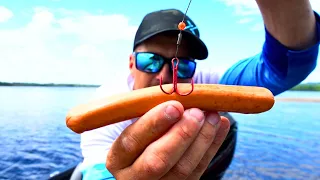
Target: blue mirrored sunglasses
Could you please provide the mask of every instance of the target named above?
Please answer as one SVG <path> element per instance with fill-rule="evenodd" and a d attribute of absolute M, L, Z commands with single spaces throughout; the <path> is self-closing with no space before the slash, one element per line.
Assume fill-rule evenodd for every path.
<path fill-rule="evenodd" d="M 141 71 L 149 73 L 156 73 L 160 72 L 163 67 L 165 63 L 169 64 L 172 73 L 172 66 L 171 59 L 169 59 L 155 53 L 149 52 L 135 52 L 136 68 Z M 187 58 L 179 58 L 178 70 L 177 77 L 181 79 L 185 79 L 192 78 L 195 72 L 196 66 L 196 62 Z M 174 63 L 176 67 L 176 60 Z"/>

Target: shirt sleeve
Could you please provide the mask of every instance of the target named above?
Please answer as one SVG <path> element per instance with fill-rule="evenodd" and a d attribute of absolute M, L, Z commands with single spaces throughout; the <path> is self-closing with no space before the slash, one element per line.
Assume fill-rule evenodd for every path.
<path fill-rule="evenodd" d="M 116 139 L 123 131 L 123 130 L 132 123 L 131 119 L 126 121 L 124 121 L 99 128 L 81 133 L 81 139 L 80 146 L 83 158 L 83 162 L 81 164 L 80 169 L 82 173 L 83 180 L 94 180 L 111 179 L 115 179 L 106 167 L 105 160 L 106 162 L 107 155 L 113 143 Z M 116 94 L 114 93 L 119 92 L 126 92 L 126 88 L 118 88 L 121 86 L 112 84 L 108 84 L 100 86 L 93 95 L 91 99 L 96 99 L 104 97 L 108 95 Z M 112 86 L 114 88 L 108 88 Z"/>
<path fill-rule="evenodd" d="M 221 78 L 219 82 L 220 84 L 237 85 L 258 86 L 268 88 L 275 96 L 297 85 L 307 78 L 310 73 L 315 69 L 317 62 L 318 55 L 320 26 L 319 22 L 320 18 L 318 14 L 314 12 L 316 19 L 316 23 L 317 43 L 311 47 L 306 49 L 297 51 L 288 49 L 277 40 L 265 29 L 266 34 L 264 46 L 261 53 L 240 61 L 227 70 L 225 74 Z"/>
<path fill-rule="evenodd" d="M 88 167 L 84 170 L 82 172 L 82 180 L 115 180 L 115 179 L 111 173 L 106 169 L 105 163 L 99 163 L 101 164 L 96 164 L 92 166 Z"/>
<path fill-rule="evenodd" d="M 125 128 L 131 124 L 131 119 L 126 121 L 120 122 L 96 129 L 89 131 L 87 131 L 81 134 L 81 149 L 83 157 L 83 161 L 80 167 L 83 176 L 83 180 L 93 180 L 113 178 L 112 174 L 108 170 L 105 163 L 107 156 L 112 144 Z"/>

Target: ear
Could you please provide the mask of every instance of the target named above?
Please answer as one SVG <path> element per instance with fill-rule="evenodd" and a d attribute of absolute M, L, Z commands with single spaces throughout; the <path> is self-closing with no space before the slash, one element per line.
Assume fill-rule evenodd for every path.
<path fill-rule="evenodd" d="M 129 59 L 129 68 L 132 74 L 134 63 L 134 58 L 133 54 L 130 54 Z"/>

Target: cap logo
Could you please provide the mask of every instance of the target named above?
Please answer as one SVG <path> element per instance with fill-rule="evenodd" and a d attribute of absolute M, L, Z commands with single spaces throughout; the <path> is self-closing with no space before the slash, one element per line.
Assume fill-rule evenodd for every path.
<path fill-rule="evenodd" d="M 190 20 L 188 20 L 187 19 L 186 24 L 185 30 L 188 30 L 191 31 L 195 36 L 196 34 L 195 30 L 199 29 L 193 24 L 192 24 Z"/>

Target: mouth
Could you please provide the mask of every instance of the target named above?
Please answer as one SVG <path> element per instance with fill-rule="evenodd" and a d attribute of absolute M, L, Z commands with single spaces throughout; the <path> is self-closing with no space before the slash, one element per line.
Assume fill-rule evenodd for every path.
<path fill-rule="evenodd" d="M 160 86 L 160 80 L 157 80 L 153 82 L 150 86 Z M 171 82 L 165 81 L 164 83 L 164 81 L 161 83 L 162 85 L 171 84 Z"/>

